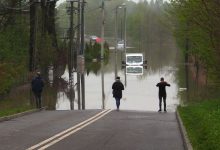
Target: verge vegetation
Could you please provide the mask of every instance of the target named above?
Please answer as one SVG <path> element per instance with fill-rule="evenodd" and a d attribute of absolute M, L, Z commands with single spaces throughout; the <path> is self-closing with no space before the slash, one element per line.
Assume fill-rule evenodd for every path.
<path fill-rule="evenodd" d="M 32 107 L 27 103 L 21 103 L 17 104 L 19 103 L 12 101 L 14 100 L 3 100 L 5 101 L 0 101 L 1 109 L 0 113 L 0 117 L 8 116 L 11 115 L 19 113 L 32 109 Z"/>
<path fill-rule="evenodd" d="M 180 69 L 180 87 L 186 87 L 187 91 L 184 98 L 182 99 L 188 106 L 178 108 L 178 110 L 188 133 L 192 145 L 195 150 L 215 150 L 220 149 L 219 140 L 220 142 L 220 101 L 219 97 L 220 83 L 220 64 L 220 32 L 219 28 L 220 22 L 220 2 L 215 0 L 210 1 L 200 0 L 193 1 L 185 0 L 170 0 L 170 19 L 173 20 L 174 26 L 174 33 L 179 47 L 182 51 L 184 62 Z M 206 101 L 198 101 L 201 99 Z"/>
<path fill-rule="evenodd" d="M 220 103 L 219 99 L 217 100 L 203 101 L 199 103 L 192 103 L 187 106 L 183 107 L 179 107 L 178 110 L 183 121 L 184 125 L 186 128 L 188 135 L 193 147 L 193 149 L 198 150 L 216 150 L 220 149 L 220 143 L 219 145 L 220 137 Z"/>

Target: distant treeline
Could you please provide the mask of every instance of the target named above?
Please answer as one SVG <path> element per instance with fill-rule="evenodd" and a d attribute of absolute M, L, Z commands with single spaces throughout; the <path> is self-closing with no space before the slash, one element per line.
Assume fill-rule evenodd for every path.
<path fill-rule="evenodd" d="M 133 37 L 140 38 L 140 31 L 142 34 L 146 33 L 149 29 L 150 24 L 156 25 L 162 24 L 157 19 L 164 19 L 162 17 L 164 13 L 165 7 L 168 6 L 166 2 L 164 4 L 163 0 L 158 0 L 149 2 L 146 0 L 136 3 L 132 1 L 122 0 L 114 0 L 112 1 L 105 1 L 105 37 L 114 37 L 115 31 L 115 25 L 116 7 L 118 7 L 118 23 L 117 25 L 118 29 L 118 37 L 120 38 L 123 31 L 124 23 L 124 11 L 123 7 L 119 7 L 119 6 L 126 3 L 127 15 L 127 23 L 128 27 L 127 31 Z M 95 35 L 100 36 L 101 34 L 101 11 L 101 0 L 88 0 L 86 4 L 85 13 L 85 26 L 86 34 Z M 68 28 L 70 23 L 69 22 L 69 18 L 68 14 L 65 9 L 70 3 L 63 3 L 58 7 L 58 11 L 57 15 L 59 27 L 62 29 Z M 154 30 L 156 30 L 156 26 Z M 163 12 L 163 14 L 160 13 Z"/>

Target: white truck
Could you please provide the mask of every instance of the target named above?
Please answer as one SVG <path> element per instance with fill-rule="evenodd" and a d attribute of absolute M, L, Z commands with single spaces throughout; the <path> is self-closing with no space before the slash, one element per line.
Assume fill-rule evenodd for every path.
<path fill-rule="evenodd" d="M 126 65 L 133 66 L 143 65 L 144 64 L 143 55 L 142 53 L 126 53 Z"/>

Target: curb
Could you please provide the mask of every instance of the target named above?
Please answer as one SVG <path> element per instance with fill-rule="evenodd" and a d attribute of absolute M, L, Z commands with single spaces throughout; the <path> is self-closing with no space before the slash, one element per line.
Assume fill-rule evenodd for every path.
<path fill-rule="evenodd" d="M 187 150 L 193 150 L 193 148 L 189 140 L 186 130 L 184 126 L 181 118 L 178 111 L 176 111 L 176 116 L 180 130 L 183 141 L 184 149 Z"/>
<path fill-rule="evenodd" d="M 3 117 L 0 117 L 0 122 L 8 121 L 9 120 L 20 117 L 30 114 L 37 112 L 39 112 L 43 110 L 45 110 L 45 108 L 41 108 L 43 109 L 35 109 L 23 112 L 12 115 L 7 116 Z"/>

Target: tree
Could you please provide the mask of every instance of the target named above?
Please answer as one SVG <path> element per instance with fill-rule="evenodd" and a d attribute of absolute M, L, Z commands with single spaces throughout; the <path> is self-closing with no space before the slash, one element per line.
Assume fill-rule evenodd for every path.
<path fill-rule="evenodd" d="M 207 76 L 211 77 L 211 82 L 219 80 L 220 66 L 219 68 L 220 60 L 220 47 L 219 43 L 220 33 L 219 27 L 220 23 L 220 9 L 219 11 L 220 2 L 216 0 L 211 1 L 199 0 L 195 1 L 181 0 L 172 0 L 171 3 L 172 10 L 172 14 L 175 19 L 175 26 L 176 24 L 175 33 L 179 44 L 184 50 L 184 46 L 185 42 L 184 40 L 187 36 L 190 44 L 189 50 L 187 52 L 195 61 L 196 66 L 201 68 L 201 67 L 205 68 L 207 72 Z"/>

